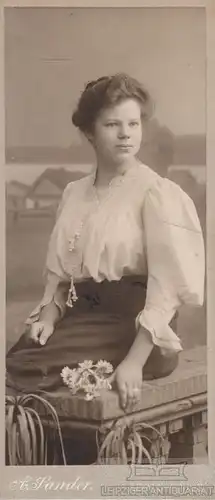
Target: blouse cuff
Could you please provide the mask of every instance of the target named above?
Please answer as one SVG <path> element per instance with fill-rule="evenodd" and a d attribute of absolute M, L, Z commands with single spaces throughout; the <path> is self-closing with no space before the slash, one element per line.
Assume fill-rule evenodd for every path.
<path fill-rule="evenodd" d="M 151 333 L 151 337 L 154 344 L 160 347 L 163 354 L 170 351 L 174 352 L 178 352 L 182 350 L 180 339 L 178 337 L 169 325 L 170 320 L 171 321 L 172 317 L 167 319 L 165 314 L 161 311 L 154 309 L 145 309 L 140 312 L 136 318 L 135 322 L 137 331 L 142 326 Z"/>
<path fill-rule="evenodd" d="M 68 284 L 62 283 L 58 283 L 57 288 L 56 287 L 54 291 L 52 286 L 47 286 L 43 297 L 41 301 L 31 313 L 27 319 L 26 318 L 25 324 L 30 325 L 35 322 L 39 320 L 42 308 L 47 305 L 51 303 L 53 301 L 58 308 L 60 313 L 60 319 L 62 319 L 65 313 L 66 309 L 66 298 L 65 294 L 68 293 Z"/>

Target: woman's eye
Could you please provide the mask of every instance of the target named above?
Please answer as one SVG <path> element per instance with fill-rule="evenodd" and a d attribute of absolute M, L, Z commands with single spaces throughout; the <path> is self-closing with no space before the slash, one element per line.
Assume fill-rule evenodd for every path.
<path fill-rule="evenodd" d="M 117 123 L 115 122 L 109 122 L 105 125 L 108 127 L 112 127 L 117 126 Z"/>
<path fill-rule="evenodd" d="M 135 121 L 134 121 L 130 123 L 130 126 L 134 127 L 139 125 L 139 122 Z"/>

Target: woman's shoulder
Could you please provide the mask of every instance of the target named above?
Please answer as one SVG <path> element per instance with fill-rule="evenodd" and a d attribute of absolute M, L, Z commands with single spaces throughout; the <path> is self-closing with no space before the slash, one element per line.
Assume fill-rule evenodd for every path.
<path fill-rule="evenodd" d="M 137 173 L 138 171 L 137 179 L 139 183 L 140 189 L 144 188 L 145 195 L 146 194 L 152 190 L 162 190 L 162 189 L 164 185 L 163 180 L 164 182 L 164 178 L 160 176 L 157 172 L 147 165 L 143 163 L 139 163 Z"/>
<path fill-rule="evenodd" d="M 71 181 L 66 185 L 65 190 L 69 191 L 70 190 L 71 190 L 73 186 L 83 186 L 91 181 L 95 177 L 95 173 L 94 171 L 87 174 L 82 174 L 84 175 L 80 177 L 72 181 Z"/>
<path fill-rule="evenodd" d="M 189 196 L 178 184 L 171 180 L 167 177 L 163 177 L 160 175 L 150 167 L 142 163 L 139 166 L 139 171 L 140 179 L 142 180 L 141 184 L 145 186 L 145 194 L 149 196 L 154 196 L 158 198 L 180 198 L 192 201 Z"/>
<path fill-rule="evenodd" d="M 89 173 L 91 174 L 86 175 L 68 183 L 64 189 L 64 190 L 62 194 L 57 213 L 57 218 L 62 212 L 64 213 L 67 208 L 70 207 L 71 202 L 75 199 L 77 203 L 79 202 L 87 187 L 92 182 L 95 175 L 94 173 Z"/>
<path fill-rule="evenodd" d="M 141 175 L 143 180 L 142 185 L 145 186 L 144 191 L 144 205 L 151 207 L 153 211 L 157 213 L 158 217 L 171 223 L 174 220 L 188 219 L 194 221 L 196 225 L 198 220 L 195 204 L 191 198 L 178 184 L 166 177 L 161 176 L 150 168 L 145 165 L 141 165 L 140 168 Z"/>
<path fill-rule="evenodd" d="M 95 176 L 95 173 L 93 172 L 90 173 L 86 175 L 83 175 L 83 177 L 81 177 L 70 182 L 65 186 L 63 193 L 63 198 L 67 198 L 69 195 L 75 191 L 84 189 L 90 183 L 91 183 Z"/>
<path fill-rule="evenodd" d="M 173 224 L 176 226 L 185 228 L 200 232 L 201 232 L 200 224 L 195 205 L 193 201 L 187 193 L 175 182 L 167 178 L 162 177 L 154 171 L 151 175 L 151 169 L 145 170 L 150 178 L 145 192 L 144 201 L 145 213 L 155 216 L 159 220 L 164 222 L 167 224 Z"/>

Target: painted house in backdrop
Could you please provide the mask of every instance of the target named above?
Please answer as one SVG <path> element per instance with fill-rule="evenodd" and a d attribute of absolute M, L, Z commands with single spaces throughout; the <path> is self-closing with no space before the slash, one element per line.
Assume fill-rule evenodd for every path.
<path fill-rule="evenodd" d="M 7 210 L 12 211 L 19 211 L 25 209 L 26 203 L 26 199 L 27 193 L 29 189 L 29 186 L 25 184 L 15 180 L 12 180 L 6 184 L 6 206 Z"/>
<path fill-rule="evenodd" d="M 58 205 L 62 195 L 64 189 L 69 182 L 76 180 L 82 177 L 81 173 L 77 172 L 73 172 L 66 169 L 62 167 L 58 169 L 47 168 L 35 181 L 29 189 L 26 197 L 26 201 L 25 205 L 26 209 L 35 209 L 56 208 Z"/>

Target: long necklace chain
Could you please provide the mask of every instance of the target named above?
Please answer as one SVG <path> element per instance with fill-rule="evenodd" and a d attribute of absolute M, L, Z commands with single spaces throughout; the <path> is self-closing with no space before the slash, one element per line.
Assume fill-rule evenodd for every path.
<path fill-rule="evenodd" d="M 94 196 L 96 200 L 95 214 L 99 210 L 102 204 L 108 201 L 113 192 L 111 189 L 113 187 L 113 183 L 117 181 L 116 187 L 119 187 L 124 181 L 126 176 L 123 173 L 119 178 L 114 176 L 108 184 L 106 194 L 101 200 L 98 195 L 98 191 L 95 184 L 95 179 L 93 185 Z M 74 264 L 70 277 L 70 286 L 67 300 L 66 305 L 71 308 L 72 308 L 78 299 L 78 298 L 74 281 L 74 273 L 76 266 Z M 81 235 L 82 230 L 85 223 L 88 218 L 92 214 L 91 210 L 80 222 L 79 228 L 75 233 L 73 237 L 69 241 L 69 252 L 74 252 L 76 248 L 76 245 Z"/>

